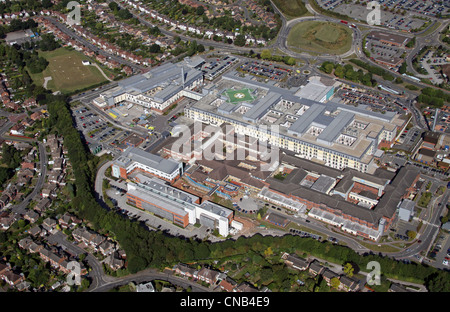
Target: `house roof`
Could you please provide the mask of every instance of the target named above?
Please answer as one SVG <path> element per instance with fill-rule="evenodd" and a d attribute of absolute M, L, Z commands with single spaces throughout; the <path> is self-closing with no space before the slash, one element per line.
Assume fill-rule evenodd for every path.
<path fill-rule="evenodd" d="M 204 267 L 198 272 L 198 276 L 202 276 L 203 277 L 215 281 L 218 276 L 220 273 L 218 272 Z"/>

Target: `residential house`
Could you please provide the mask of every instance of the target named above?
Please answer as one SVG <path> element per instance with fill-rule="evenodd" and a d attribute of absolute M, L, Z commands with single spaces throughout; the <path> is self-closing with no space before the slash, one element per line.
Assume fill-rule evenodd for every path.
<path fill-rule="evenodd" d="M 33 243 L 32 241 L 28 247 L 28 251 L 31 253 L 37 253 L 43 248 L 45 247 L 33 241 Z"/>
<path fill-rule="evenodd" d="M 258 289 L 257 289 L 251 285 L 245 282 L 234 288 L 234 292 L 258 292 Z"/>
<path fill-rule="evenodd" d="M 47 248 L 42 248 L 39 252 L 40 257 L 46 262 L 50 262 L 51 266 L 66 273 L 66 274 L 70 272 L 67 265 L 66 257 L 55 253 Z"/>
<path fill-rule="evenodd" d="M 153 286 L 152 282 L 147 282 L 149 283 L 138 284 L 136 287 L 136 292 L 155 292 L 154 286 Z"/>
<path fill-rule="evenodd" d="M 34 112 L 34 113 L 30 115 L 30 118 L 34 121 L 39 120 L 45 116 L 40 112 L 38 111 L 39 112 Z"/>
<path fill-rule="evenodd" d="M 51 200 L 48 198 L 43 198 L 38 202 L 34 208 L 34 210 L 39 211 L 37 212 L 42 212 L 46 210 L 50 205 L 51 204 Z"/>
<path fill-rule="evenodd" d="M 40 215 L 34 211 L 32 210 L 30 210 L 26 212 L 23 217 L 25 218 L 23 219 L 30 221 L 28 222 L 33 223 L 35 222 L 39 219 Z"/>
<path fill-rule="evenodd" d="M 51 171 L 48 177 L 48 182 L 51 183 L 59 185 L 65 185 L 64 174 L 59 171 L 61 170 L 55 170 Z"/>
<path fill-rule="evenodd" d="M 54 197 L 56 197 L 56 191 L 55 193 L 57 186 L 54 184 L 46 183 L 43 187 L 42 192 L 41 194 L 43 198 Z"/>
<path fill-rule="evenodd" d="M 315 276 L 321 274 L 324 268 L 317 260 L 313 260 L 309 265 L 309 272 Z"/>
<path fill-rule="evenodd" d="M 15 222 L 15 218 L 13 216 L 9 215 L 9 216 L 1 218 L 0 219 L 0 228 L 4 230 L 10 229 L 8 228 Z"/>
<path fill-rule="evenodd" d="M 28 249 L 28 248 L 33 241 L 28 237 L 27 237 L 25 238 L 24 238 L 20 240 L 19 239 L 18 246 L 23 249 Z"/>
<path fill-rule="evenodd" d="M 298 257 L 294 255 L 291 255 L 287 253 L 282 254 L 282 258 L 287 265 L 292 267 L 293 268 L 298 270 L 303 271 L 307 269 L 309 265 L 309 262 L 306 260 Z"/>
<path fill-rule="evenodd" d="M 50 231 L 54 230 L 56 228 L 57 222 L 55 219 L 48 217 L 43 221 L 42 227 L 43 226 L 46 230 Z"/>
<path fill-rule="evenodd" d="M 17 285 L 25 280 L 23 274 L 19 274 L 21 275 L 15 273 L 10 270 L 8 270 L 0 276 L 6 283 L 13 287 Z"/>
<path fill-rule="evenodd" d="M 188 266 L 184 264 L 177 264 L 175 268 L 175 273 L 179 274 L 186 277 L 190 278 L 194 277 L 197 273 L 195 269 L 191 268 Z"/>
<path fill-rule="evenodd" d="M 116 270 L 117 270 L 123 267 L 124 265 L 124 260 L 122 260 L 118 252 L 114 252 L 110 254 L 109 254 L 104 261 L 104 263 L 108 265 L 111 269 Z"/>
<path fill-rule="evenodd" d="M 35 98 L 30 98 L 26 99 L 23 103 L 22 106 L 28 108 L 34 106 L 36 106 L 37 105 L 36 100 Z"/>
<path fill-rule="evenodd" d="M 10 269 L 10 266 L 8 264 L 0 263 L 0 275 L 4 273 Z"/>
<path fill-rule="evenodd" d="M 21 164 L 21 168 L 23 169 L 27 169 L 34 170 L 35 168 L 35 163 L 33 162 L 22 162 Z"/>
<path fill-rule="evenodd" d="M 341 281 L 339 288 L 340 290 L 344 290 L 348 292 L 354 292 L 358 290 L 359 288 L 359 283 L 357 280 L 350 278 L 346 276 L 341 276 L 340 279 L 340 283 Z"/>
<path fill-rule="evenodd" d="M 101 243 L 100 243 L 98 247 L 100 252 L 105 256 L 109 255 L 115 251 L 115 245 L 112 241 L 108 240 L 105 240 Z"/>
<path fill-rule="evenodd" d="M 325 268 L 321 274 L 323 278 L 327 283 L 328 286 L 331 286 L 331 280 L 334 278 L 339 278 L 339 275 L 335 273 L 335 272 Z"/>
<path fill-rule="evenodd" d="M 89 246 L 93 247 L 96 251 L 98 247 L 105 239 L 106 238 L 96 233 L 84 228 L 76 228 L 72 233 L 74 239 L 80 242 L 82 242 Z"/>
<path fill-rule="evenodd" d="M 37 225 L 33 227 L 28 230 L 28 233 L 33 236 L 35 237 L 39 235 L 40 235 L 40 234 L 42 230 L 40 226 L 38 225 Z"/>
<path fill-rule="evenodd" d="M 197 276 L 193 276 L 195 277 L 202 281 L 203 281 L 212 285 L 216 283 L 218 279 L 219 273 L 219 272 L 204 267 L 197 272 Z"/>
<path fill-rule="evenodd" d="M 64 229 L 73 227 L 77 224 L 75 223 L 76 217 L 68 213 L 63 214 L 58 220 L 59 225 Z"/>
<path fill-rule="evenodd" d="M 388 291 L 389 292 L 411 292 L 408 290 L 402 285 L 394 283 L 392 283 Z"/>
<path fill-rule="evenodd" d="M 2 208 L 6 206 L 8 204 L 10 200 L 10 196 L 9 196 L 6 194 L 2 194 L 0 197 L 0 208 Z"/>
<path fill-rule="evenodd" d="M 22 136 L 24 135 L 24 131 L 25 129 L 23 125 L 19 123 L 17 124 L 15 124 L 10 130 L 10 134 L 13 135 Z"/>
<path fill-rule="evenodd" d="M 221 280 L 219 284 L 219 287 L 224 291 L 231 292 L 235 291 L 234 290 L 237 286 L 237 282 L 236 282 L 229 277 L 225 277 L 227 278 Z"/>
<path fill-rule="evenodd" d="M 54 160 L 53 169 L 54 170 L 62 170 L 63 168 L 64 160 L 62 158 L 58 158 Z M 60 149 L 59 149 L 60 151 L 62 150 Z"/>

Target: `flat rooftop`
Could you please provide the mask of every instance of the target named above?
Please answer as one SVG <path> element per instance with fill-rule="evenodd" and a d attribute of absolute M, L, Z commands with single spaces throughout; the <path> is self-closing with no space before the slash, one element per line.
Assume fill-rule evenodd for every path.
<path fill-rule="evenodd" d="M 371 158 L 366 155 L 367 151 L 371 146 L 379 133 L 383 130 L 393 131 L 398 123 L 398 116 L 393 112 L 387 112 L 383 114 L 371 111 L 366 105 L 350 106 L 332 101 L 325 103 L 300 98 L 294 95 L 295 90 L 291 91 L 238 76 L 232 73 L 227 73 L 209 93 L 189 108 L 193 111 L 198 111 L 208 115 L 218 116 L 225 122 L 236 124 L 252 129 L 259 129 L 266 128 L 265 132 L 270 132 L 273 126 L 277 127 L 281 137 L 285 136 L 291 140 L 313 145 L 320 149 L 331 150 L 349 156 L 365 163 L 370 162 Z M 250 103 L 239 103 L 233 104 L 233 109 L 225 113 L 220 108 L 219 95 L 231 88 L 237 90 L 245 88 L 252 89 L 255 100 Z M 313 125 L 323 130 L 318 136 L 308 131 Z M 342 134 L 346 134 L 338 143 L 336 139 Z M 350 136 L 351 145 L 343 142 Z M 290 105 L 287 105 L 280 100 L 291 101 Z M 365 125 L 365 128 L 353 126 L 355 124 Z"/>
<path fill-rule="evenodd" d="M 376 39 L 381 40 L 397 43 L 397 44 L 402 45 L 406 43 L 409 39 L 409 37 L 391 33 L 379 31 L 371 31 L 368 36 Z"/>
<path fill-rule="evenodd" d="M 135 162 L 139 163 L 164 173 L 170 174 L 179 168 L 180 164 L 175 161 L 170 159 L 166 159 L 154 154 L 150 153 L 138 148 L 132 147 L 128 147 L 115 161 L 114 159 L 114 164 L 120 167 L 125 168 Z"/>

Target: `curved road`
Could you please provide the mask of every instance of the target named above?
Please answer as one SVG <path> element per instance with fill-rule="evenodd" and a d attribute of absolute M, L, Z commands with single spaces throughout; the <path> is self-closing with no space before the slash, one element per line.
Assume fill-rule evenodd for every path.
<path fill-rule="evenodd" d="M 176 276 L 166 273 L 157 271 L 153 269 L 148 269 L 138 273 L 119 278 L 115 278 L 113 281 L 105 282 L 101 285 L 97 287 L 90 289 L 89 292 L 104 292 L 114 288 L 120 286 L 124 285 L 130 282 L 141 283 L 150 281 L 155 279 L 160 280 L 167 281 L 173 284 L 186 288 L 190 287 L 193 292 L 207 292 L 212 291 L 207 288 L 189 280 Z"/>

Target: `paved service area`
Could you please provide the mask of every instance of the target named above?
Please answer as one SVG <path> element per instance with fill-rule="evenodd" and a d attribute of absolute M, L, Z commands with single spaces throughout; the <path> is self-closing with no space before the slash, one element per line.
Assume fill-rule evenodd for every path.
<path fill-rule="evenodd" d="M 381 26 L 385 26 L 392 29 L 410 31 L 414 29 L 418 29 L 424 25 L 429 19 L 426 15 L 431 15 L 435 12 L 439 12 L 439 8 L 435 8 L 427 12 L 420 7 L 419 8 L 423 1 L 417 6 L 412 7 L 408 7 L 408 4 L 414 2 L 419 3 L 418 1 L 406 0 L 389 0 L 391 1 L 380 0 L 379 2 L 382 8 L 387 8 L 387 10 L 382 9 L 380 14 L 381 22 Z M 348 16 L 356 20 L 362 21 L 366 21 L 367 17 L 371 10 L 367 9 L 366 2 L 362 5 L 357 1 L 350 2 L 341 0 L 317 0 L 320 6 L 325 9 Z M 423 3 L 428 3 L 433 6 L 432 1 L 428 0 Z M 441 9 L 441 13 L 445 8 L 441 4 Z M 418 15 L 424 14 L 418 18 L 413 15 Z M 419 7 L 417 10 L 413 10 L 417 7 Z"/>
<path fill-rule="evenodd" d="M 113 181 L 109 183 L 113 186 L 105 192 L 111 198 L 118 208 L 118 212 L 126 218 L 137 221 L 144 222 L 147 227 L 151 230 L 162 230 L 167 233 L 174 236 L 193 237 L 201 239 L 207 239 L 211 241 L 218 241 L 221 239 L 211 234 L 211 229 L 204 226 L 197 227 L 193 225 L 189 225 L 184 229 L 175 225 L 171 222 L 155 215 L 147 211 L 144 211 L 127 204 L 127 198 L 125 194 L 126 190 L 126 182 L 122 182 L 118 183 Z"/>
<path fill-rule="evenodd" d="M 97 146 L 101 146 L 103 150 L 107 149 L 119 153 L 120 151 L 109 143 L 113 141 L 117 137 L 121 135 L 124 131 L 122 129 L 115 127 L 110 123 L 96 113 L 90 110 L 84 106 L 76 106 L 73 110 L 75 116 L 76 126 L 83 134 L 85 139 L 91 150 L 95 149 Z"/>

